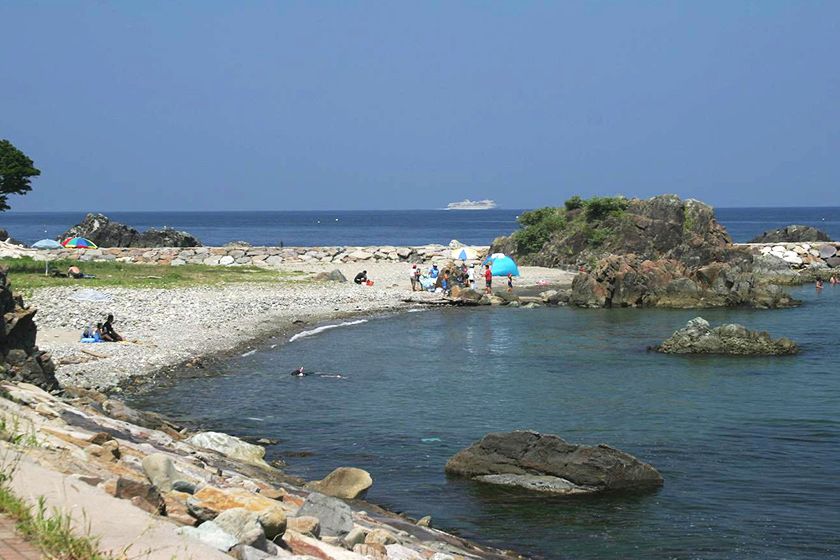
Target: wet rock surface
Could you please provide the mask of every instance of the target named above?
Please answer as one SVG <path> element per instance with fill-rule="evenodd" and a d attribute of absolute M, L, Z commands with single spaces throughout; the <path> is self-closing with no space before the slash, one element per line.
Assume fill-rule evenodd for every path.
<path fill-rule="evenodd" d="M 490 433 L 471 446 L 459 452 L 448 461 L 445 468 L 447 474 L 465 477 L 482 482 L 511 486 L 557 494 L 578 494 L 617 490 L 635 490 L 655 488 L 663 484 L 663 479 L 656 469 L 628 454 L 606 445 L 590 446 L 569 443 L 557 436 L 528 431 L 516 431 L 503 433 Z"/>

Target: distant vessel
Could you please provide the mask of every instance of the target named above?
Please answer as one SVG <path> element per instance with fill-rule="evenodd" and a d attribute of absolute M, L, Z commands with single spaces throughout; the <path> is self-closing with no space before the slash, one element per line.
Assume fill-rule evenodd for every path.
<path fill-rule="evenodd" d="M 497 206 L 495 201 L 487 199 L 478 201 L 474 201 L 467 199 L 462 201 L 449 203 L 446 209 L 449 210 L 487 210 L 496 208 Z"/>

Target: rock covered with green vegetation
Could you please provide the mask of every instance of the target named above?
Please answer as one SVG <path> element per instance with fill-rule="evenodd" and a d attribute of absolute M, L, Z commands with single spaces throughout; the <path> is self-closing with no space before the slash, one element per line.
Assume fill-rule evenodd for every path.
<path fill-rule="evenodd" d="M 503 252 L 513 255 L 521 264 L 547 266 L 592 264 L 607 255 L 632 253 L 646 259 L 676 259 L 690 265 L 705 263 L 716 258 L 726 251 L 732 241 L 725 229 L 717 221 L 711 206 L 693 199 L 682 200 L 677 195 L 661 195 L 645 200 L 620 197 L 595 197 L 585 200 L 575 196 L 566 201 L 563 208 L 545 208 L 523 213 L 519 218 L 521 228 L 510 236 L 496 239 L 490 252 Z"/>
<path fill-rule="evenodd" d="M 699 316 L 687 322 L 685 327 L 677 331 L 655 349 L 661 353 L 682 354 L 718 354 L 741 355 L 789 355 L 798 353 L 799 348 L 793 341 L 787 338 L 772 339 L 768 333 L 764 332 L 751 331 L 739 324 L 726 324 L 712 328 L 708 321 Z"/>
<path fill-rule="evenodd" d="M 33 320 L 36 310 L 25 306 L 21 295 L 13 293 L 5 268 L 0 267 L 0 378 L 30 383 L 48 391 L 59 390 L 59 385 L 55 377 L 55 366 L 49 353 L 40 350 L 36 345 L 37 327 Z"/>

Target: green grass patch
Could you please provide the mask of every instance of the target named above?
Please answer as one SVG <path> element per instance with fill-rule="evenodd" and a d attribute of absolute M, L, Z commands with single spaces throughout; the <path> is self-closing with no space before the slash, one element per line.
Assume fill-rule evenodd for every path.
<path fill-rule="evenodd" d="M 249 282 L 275 282 L 296 277 L 300 278 L 305 273 L 281 271 L 250 266 L 239 266 L 229 267 L 192 264 L 178 266 L 126 263 L 110 261 L 86 261 L 64 260 L 50 261 L 50 271 L 57 270 L 65 273 L 70 266 L 76 265 L 86 274 L 94 275 L 95 278 L 79 279 L 44 276 L 45 262 L 26 257 L 18 259 L 0 259 L 0 265 L 8 268 L 10 278 L 16 290 L 29 291 L 38 288 L 60 286 L 93 287 L 164 288 Z"/>

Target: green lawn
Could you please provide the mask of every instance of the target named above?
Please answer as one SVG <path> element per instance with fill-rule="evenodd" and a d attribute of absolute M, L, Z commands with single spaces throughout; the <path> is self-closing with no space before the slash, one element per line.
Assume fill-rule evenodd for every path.
<path fill-rule="evenodd" d="M 168 288 L 188 286 L 248 282 L 276 282 L 284 279 L 299 278 L 305 273 L 299 272 L 286 272 L 249 266 L 224 267 L 193 264 L 177 266 L 125 263 L 109 261 L 87 262 L 60 260 L 50 262 L 50 271 L 55 270 L 65 272 L 72 265 L 78 266 L 84 273 L 96 276 L 96 278 L 86 279 L 59 278 L 44 275 L 45 262 L 27 258 L 19 259 L 0 259 L 0 266 L 8 268 L 10 280 L 15 290 L 28 291 L 37 288 L 55 286 L 118 287 Z"/>

